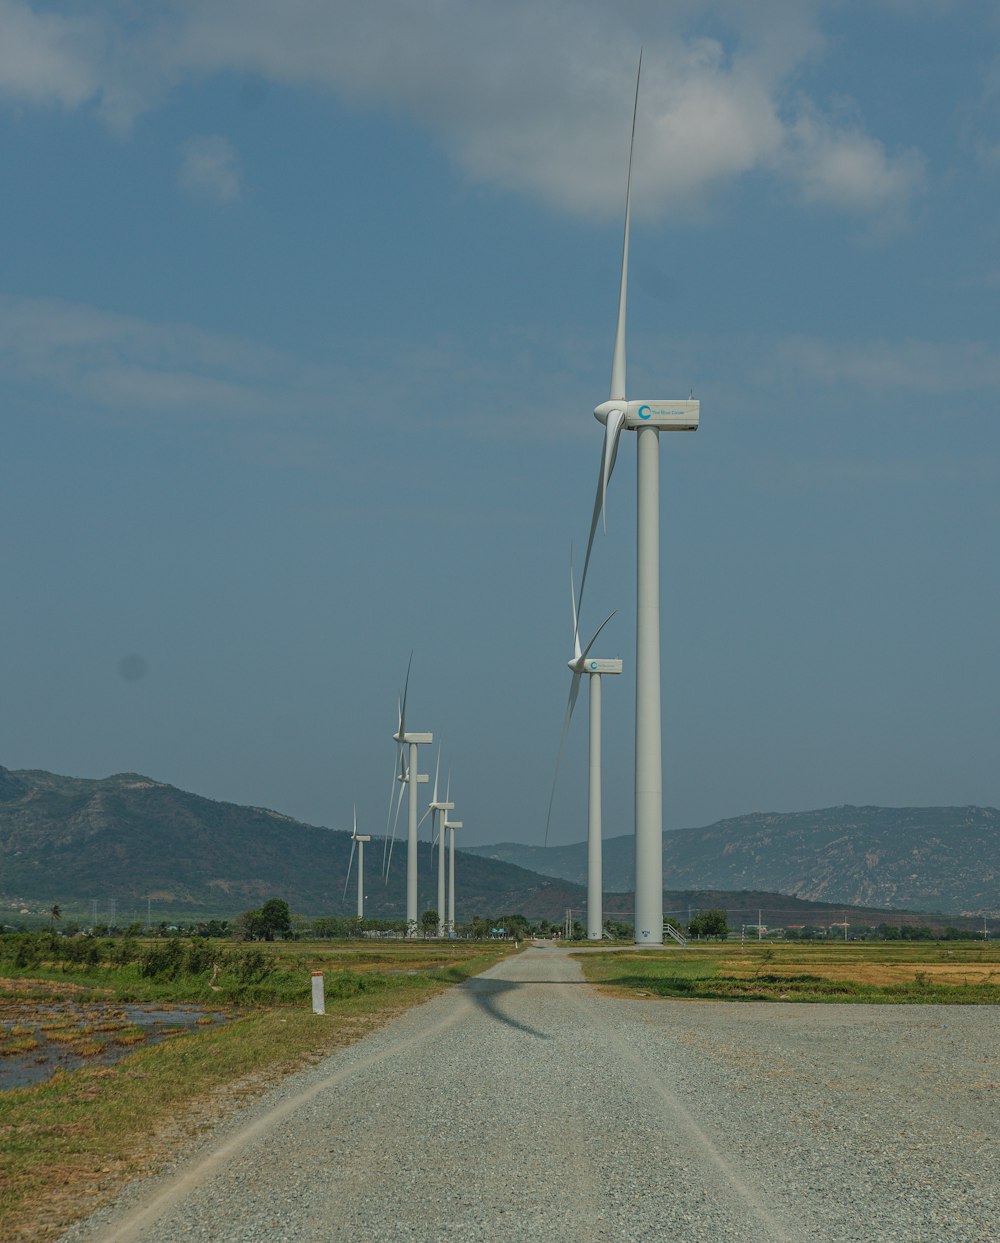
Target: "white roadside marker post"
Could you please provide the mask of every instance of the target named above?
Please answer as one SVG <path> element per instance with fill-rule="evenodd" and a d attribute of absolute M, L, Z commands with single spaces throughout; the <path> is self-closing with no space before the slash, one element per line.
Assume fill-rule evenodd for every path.
<path fill-rule="evenodd" d="M 314 971 L 312 974 L 312 1010 L 314 1014 L 321 1015 L 325 1015 L 325 1006 L 324 977 L 322 972 Z"/>

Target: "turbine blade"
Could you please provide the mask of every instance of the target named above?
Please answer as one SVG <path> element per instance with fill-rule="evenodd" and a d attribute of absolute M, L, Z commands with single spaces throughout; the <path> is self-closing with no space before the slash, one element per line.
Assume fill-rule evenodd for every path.
<path fill-rule="evenodd" d="M 607 487 L 612 475 L 616 460 L 620 441 L 621 432 L 625 417 L 624 412 L 616 410 L 609 413 L 605 427 L 605 436 L 602 459 L 601 498 L 600 497 L 601 509 L 602 527 L 606 534 L 606 499 Z"/>
<path fill-rule="evenodd" d="M 570 555 L 570 570 L 571 602 L 573 625 L 574 659 L 579 659 L 581 655 L 579 640 L 578 618 L 576 602 L 576 595 L 574 582 L 572 548 L 571 544 Z"/>
<path fill-rule="evenodd" d="M 343 900 L 346 900 L 346 896 L 350 880 L 351 873 L 356 845 L 356 841 L 352 839 L 352 843 L 348 869 L 345 881 L 343 896 Z"/>
<path fill-rule="evenodd" d="M 390 826 L 392 811 L 393 796 L 396 788 L 396 765 L 394 761 L 391 779 L 387 811 L 387 816 L 384 839 L 382 869 L 383 876 L 386 876 L 387 854 L 388 850 Z"/>
<path fill-rule="evenodd" d="M 581 655 L 585 658 L 591 649 L 598 636 L 606 625 L 616 613 L 616 609 L 604 620 L 595 632 Z"/>
<path fill-rule="evenodd" d="M 384 877 L 386 885 L 387 884 L 395 838 L 399 820 L 402 798 L 405 790 L 405 786 L 402 782 L 399 787 L 399 793 L 397 799 L 395 816 L 393 820 L 391 836 L 389 840 L 388 855 Z"/>
<path fill-rule="evenodd" d="M 433 808 L 430 804 L 425 811 L 423 815 L 418 822 L 417 826 L 418 830 L 433 810 Z"/>
<path fill-rule="evenodd" d="M 431 802 L 435 804 L 438 802 L 438 781 L 440 765 L 441 751 L 441 741 L 439 738 L 439 744 L 436 764 L 432 799 Z"/>
<path fill-rule="evenodd" d="M 401 737 L 405 732 L 406 709 L 408 690 L 408 684 L 412 662 L 413 651 L 411 651 L 408 663 L 403 693 L 399 706 L 399 728 L 397 732 Z"/>
<path fill-rule="evenodd" d="M 555 795 L 559 769 L 574 709 L 578 696 L 582 674 L 573 672 L 571 686 L 558 749 L 547 814 L 544 843 L 546 846 L 548 836 Z"/>
<path fill-rule="evenodd" d="M 628 164 L 626 206 L 618 315 L 611 371 L 610 400 L 626 400 L 626 314 L 631 198 L 631 177 L 641 70 L 641 50 L 637 74 Z"/>
<path fill-rule="evenodd" d="M 450 791 L 451 771 L 449 768 L 447 779 L 446 791 L 446 795 L 445 802 L 450 802 Z"/>
<path fill-rule="evenodd" d="M 583 595 L 599 519 L 603 522 L 606 493 L 616 460 L 624 418 L 624 414 L 619 411 L 613 411 L 608 415 L 605 425 L 605 434 L 596 492 L 581 581 L 576 607 L 578 614 L 582 611 Z"/>

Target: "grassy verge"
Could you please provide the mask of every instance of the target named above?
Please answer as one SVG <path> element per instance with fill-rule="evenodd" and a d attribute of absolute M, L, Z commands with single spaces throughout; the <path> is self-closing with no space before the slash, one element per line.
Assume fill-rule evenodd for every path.
<path fill-rule="evenodd" d="M 976 943 L 952 943 L 945 947 L 931 944 L 899 947 L 856 945 L 807 947 L 791 944 L 740 949 L 725 944 L 694 949 L 578 956 L 588 980 L 629 994 L 691 999 L 898 1004 L 1000 1004 L 1000 948 Z"/>
<path fill-rule="evenodd" d="M 113 1066 L 59 1073 L 42 1085 L 5 1092 L 0 1099 L 0 1237 L 4 1240 L 49 1240 L 114 1194 L 128 1177 L 152 1170 L 181 1149 L 185 1138 L 265 1088 L 277 1078 L 367 1034 L 407 1008 L 488 967 L 506 952 L 504 948 L 447 947 L 436 953 L 403 946 L 370 954 L 362 972 L 348 950 L 295 945 L 265 948 L 272 969 L 266 977 L 272 995 L 293 993 L 293 1003 L 259 1007 L 224 1026 L 181 1036 L 136 1053 Z M 29 1018 L 35 1001 L 98 995 L 103 999 L 208 1003 L 215 1009 L 223 1008 L 218 994 L 204 988 L 212 972 L 165 981 L 136 979 L 128 964 L 78 974 L 38 964 L 28 977 L 6 976 L 0 996 L 8 1013 L 13 1005 Z M 311 969 L 325 971 L 327 1015 L 313 1016 L 308 1004 Z"/>

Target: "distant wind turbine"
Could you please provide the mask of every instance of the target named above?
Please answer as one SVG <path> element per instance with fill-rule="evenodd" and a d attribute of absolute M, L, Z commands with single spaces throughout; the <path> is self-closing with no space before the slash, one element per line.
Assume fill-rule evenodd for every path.
<path fill-rule="evenodd" d="M 588 783 L 589 804 L 588 815 L 588 870 L 587 933 L 588 939 L 600 940 L 603 935 L 601 738 L 601 677 L 622 674 L 623 664 L 620 659 L 591 657 L 589 653 L 597 638 L 614 613 L 610 614 L 598 628 L 583 651 L 580 646 L 575 588 L 571 556 L 570 577 L 574 656 L 567 664 L 573 673 L 556 765 L 546 824 L 546 844 L 552 811 L 559 766 L 583 674 L 588 676 L 590 713 Z"/>
<path fill-rule="evenodd" d="M 631 195 L 631 175 L 641 70 L 641 55 L 636 83 L 629 156 L 619 306 L 613 353 L 609 400 L 595 407 L 594 416 L 604 425 L 605 433 L 596 495 L 580 589 L 581 605 L 598 519 L 604 520 L 605 500 L 623 429 L 637 432 L 637 579 L 635 745 L 635 942 L 639 944 L 663 944 L 661 672 L 660 668 L 659 557 L 659 435 L 661 431 L 696 431 L 700 421 L 700 403 L 696 400 L 626 399 L 626 317 Z"/>
<path fill-rule="evenodd" d="M 398 728 L 393 737 L 400 748 L 400 760 L 402 765 L 404 752 L 408 749 L 408 762 L 405 766 L 405 775 L 400 778 L 408 783 L 407 895 L 406 908 L 407 934 L 415 937 L 418 924 L 418 821 L 417 804 L 418 784 L 420 780 L 418 761 L 418 746 L 434 742 L 432 733 L 408 732 L 406 728 L 406 710 L 409 678 L 412 659 L 411 653 L 403 693 L 398 705 Z"/>
<path fill-rule="evenodd" d="M 445 853 L 444 826 L 447 819 L 447 812 L 454 809 L 454 803 L 449 801 L 450 787 L 450 772 L 448 778 L 448 787 L 443 801 L 438 798 L 438 786 L 440 763 L 440 743 L 439 745 L 432 797 L 428 810 L 432 816 L 432 824 L 436 830 L 436 837 L 438 849 L 438 879 L 437 892 L 438 936 L 443 937 L 446 931 L 445 900 Z"/>
<path fill-rule="evenodd" d="M 356 806 L 354 812 L 351 853 L 344 890 L 344 900 L 346 896 L 354 857 L 355 845 L 357 845 L 358 855 L 357 905 L 357 918 L 361 921 L 364 917 L 364 845 L 371 840 L 370 835 L 360 835 L 358 832 Z"/>
<path fill-rule="evenodd" d="M 454 936 L 455 932 L 455 830 L 463 827 L 463 821 L 449 821 L 445 812 L 442 829 L 448 831 L 449 862 L 448 869 L 449 874 L 448 889 L 448 909 L 447 932 L 448 936 Z"/>

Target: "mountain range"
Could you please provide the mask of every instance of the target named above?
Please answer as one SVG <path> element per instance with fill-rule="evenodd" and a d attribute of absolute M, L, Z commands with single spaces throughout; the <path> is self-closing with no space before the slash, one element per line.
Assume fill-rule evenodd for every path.
<path fill-rule="evenodd" d="M 356 897 L 354 878 L 345 900 L 344 891 L 352 841 L 348 832 L 307 825 L 275 811 L 207 799 L 132 772 L 101 779 L 72 778 L 34 770 L 13 771 L 0 767 L 0 892 L 9 910 L 17 908 L 17 900 L 86 906 L 97 900 L 102 911 L 113 897 L 119 908 L 145 911 L 147 898 L 159 908 L 176 913 L 231 915 L 278 896 L 305 914 L 354 914 Z M 567 907 L 581 907 L 580 886 L 525 871 L 517 866 L 463 853 L 456 883 L 456 918 L 520 911 L 532 918 L 561 918 Z M 405 913 L 405 842 L 396 841 L 388 883 L 381 878 L 384 839 L 373 839 L 366 854 L 366 915 L 398 919 Z M 420 910 L 436 906 L 436 863 L 427 840 L 419 843 Z"/>
<path fill-rule="evenodd" d="M 175 913 L 230 915 L 279 896 L 304 915 L 353 913 L 355 888 L 343 897 L 351 842 L 350 833 L 302 823 L 276 811 L 211 800 L 132 772 L 91 780 L 0 767 L 0 899 L 8 912 L 23 903 L 104 904 L 114 897 L 120 909 L 145 910 L 146 899 Z M 887 912 L 933 911 L 956 915 L 999 911 L 1000 813 L 990 808 L 895 809 L 847 806 L 806 813 L 754 814 L 664 835 L 665 910 L 718 904 L 733 909 L 747 923 L 765 908 L 770 922 L 828 922 L 846 915 L 834 908 L 857 907 L 856 921 L 900 922 Z M 546 848 L 514 843 L 460 849 L 457 862 L 457 918 L 520 912 L 531 918 L 561 920 L 568 908 L 580 912 L 585 902 L 586 843 Z M 366 854 L 366 914 L 399 919 L 405 909 L 405 846 L 398 842 L 387 883 L 381 876 L 384 839 L 374 838 Z M 630 918 L 633 838 L 617 836 L 604 847 L 605 913 Z M 426 839 L 419 847 L 420 910 L 436 906 L 436 862 Z"/>
<path fill-rule="evenodd" d="M 988 807 L 893 808 L 847 805 L 794 814 L 753 812 L 700 828 L 681 829 L 663 834 L 664 881 L 676 888 L 738 890 L 753 888 L 819 901 L 886 908 L 978 914 L 1000 912 L 1000 810 Z M 587 846 L 585 842 L 548 847 L 507 843 L 469 848 L 472 852 L 583 885 L 587 877 Z M 634 839 L 629 834 L 604 841 L 604 889 L 627 892 L 632 890 Z"/>

